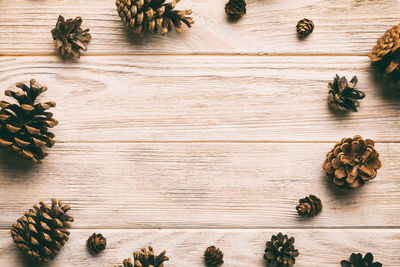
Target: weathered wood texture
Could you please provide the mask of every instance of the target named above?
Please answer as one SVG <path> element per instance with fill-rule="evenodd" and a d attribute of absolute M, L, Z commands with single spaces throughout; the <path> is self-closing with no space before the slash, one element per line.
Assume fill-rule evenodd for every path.
<path fill-rule="evenodd" d="M 228 22 L 223 9 L 225 1 L 205 0 L 183 0 L 177 8 L 192 8 L 196 22 L 190 30 L 184 29 L 183 33 L 141 38 L 129 36 L 117 15 L 113 0 L 82 0 L 38 1 L 0 1 L 0 90 L 13 88 L 14 84 L 34 77 L 50 89 L 42 98 L 58 102 L 54 112 L 60 124 L 54 129 L 58 142 L 42 165 L 33 165 L 0 151 L 0 266 L 37 266 L 22 259 L 9 236 L 9 226 L 36 202 L 54 197 L 70 203 L 75 220 L 70 241 L 50 267 L 113 266 L 137 249 L 150 244 L 158 251 L 166 249 L 171 259 L 165 267 L 202 266 L 202 251 L 214 243 L 225 252 L 225 266 L 264 266 L 262 256 L 266 240 L 281 230 L 295 236 L 300 254 L 295 266 L 336 266 L 353 252 L 372 252 L 384 266 L 399 267 L 400 227 L 400 175 L 398 163 L 400 156 L 400 96 L 381 89 L 373 79 L 367 54 L 386 29 L 399 23 L 400 1 L 392 0 L 295 0 L 247 1 L 247 16 L 235 23 Z M 376 140 L 383 164 L 377 178 L 357 191 L 341 191 L 326 180 L 321 167 L 325 154 L 336 141 L 355 134 Z M 82 15 L 84 28 L 89 27 L 93 37 L 89 50 L 79 61 L 60 59 L 55 50 L 50 32 L 60 14 L 68 18 Z M 336 73 L 348 76 L 357 75 L 360 81 L 358 87 L 368 94 L 358 113 L 334 114 L 327 107 L 327 84 Z M 298 199 L 314 193 L 323 199 L 324 211 L 314 219 L 299 219 L 295 210 Z M 85 241 L 94 231 L 103 233 L 108 238 L 108 249 L 97 257 L 90 256 L 85 249 Z M 317 27 L 311 36 L 301 42 L 296 36 L 295 24 L 304 17 L 312 19 Z"/>
<path fill-rule="evenodd" d="M 224 266 L 266 266 L 263 259 L 263 252 L 265 248 L 265 243 L 271 236 L 281 231 L 295 237 L 295 244 L 301 254 L 296 260 L 296 267 L 322 266 L 327 267 L 337 267 L 342 259 L 346 259 L 354 252 L 364 253 L 373 251 L 376 260 L 380 261 L 385 266 L 393 267 L 398 266 L 398 249 L 400 245 L 400 230 L 345 230 L 341 229 L 319 230 L 276 229 L 270 230 L 130 230 L 126 229 L 110 230 L 100 230 L 107 239 L 107 249 L 97 256 L 92 256 L 86 251 L 85 244 L 86 239 L 94 232 L 100 232 L 95 229 L 86 229 L 84 230 L 72 230 L 71 237 L 51 266 L 58 267 L 74 267 L 78 266 L 93 267 L 109 267 L 121 263 L 124 258 L 132 257 L 133 250 L 138 250 L 151 244 L 158 253 L 165 248 L 170 259 L 165 265 L 170 267 L 194 266 L 199 267 L 204 266 L 202 254 L 205 248 L 211 245 L 215 245 L 224 251 Z M 21 258 L 6 230 L 1 230 L 0 235 L 0 260 L 4 266 L 23 266 L 30 267 L 35 266 L 30 262 Z"/>
<path fill-rule="evenodd" d="M 336 141 L 346 136 L 357 134 L 380 141 L 400 141 L 399 98 L 390 98 L 373 83 L 367 57 L 302 57 L 208 56 L 131 56 L 127 57 L 85 57 L 77 65 L 62 61 L 54 57 L 0 57 L 0 85 L 3 89 L 15 87 L 14 83 L 33 77 L 50 88 L 42 99 L 55 100 L 58 105 L 54 110 L 56 118 L 61 122 L 54 130 L 59 141 L 102 141 L 256 141 Z M 342 115 L 332 113 L 327 106 L 327 85 L 336 73 L 348 76 L 359 75 L 359 88 L 365 90 L 367 97 L 362 101 L 360 112 Z"/>
<path fill-rule="evenodd" d="M 46 2 L 38 1 L 15 0 L 15 1 L 0 1 L 0 54 L 54 54 L 54 46 L 50 32 L 60 14 L 67 18 L 81 16 L 84 22 L 82 26 L 90 28 L 93 38 L 87 54 L 117 54 L 214 53 L 252 53 L 256 54 L 273 53 L 298 54 L 365 54 L 371 50 L 377 39 L 388 28 L 399 23 L 400 2 L 395 0 L 339 0 L 335 1 L 315 0 L 300 1 L 296 0 L 275 0 L 271 1 L 247 0 L 247 15 L 241 20 L 235 23 L 229 23 L 224 13 L 224 0 L 183 0 L 178 5 L 179 9 L 189 8 L 193 9 L 195 22 L 191 30 L 185 29 L 178 37 L 175 33 L 164 36 L 155 36 L 147 39 L 130 37 L 123 26 L 117 13 L 114 0 L 96 0 L 74 1 L 66 0 Z M 304 41 L 298 41 L 295 30 L 296 22 L 304 17 L 314 20 L 316 27 L 314 33 Z"/>
<path fill-rule="evenodd" d="M 116 143 L 110 144 L 86 144 L 58 144 L 42 165 L 24 166 L 13 158 L 3 157 L 0 162 L 0 188 L 8 188 L 0 195 L 0 228 L 7 228 L 34 204 L 42 200 L 49 201 L 52 196 L 72 204 L 72 215 L 76 218 L 75 227 L 82 228 L 222 228 L 316 227 L 400 227 L 400 217 L 394 215 L 400 213 L 400 179 L 397 160 L 400 156 L 400 144 L 376 144 L 384 165 L 378 172 L 378 177 L 357 191 L 342 191 L 328 183 L 321 166 L 327 151 L 333 147 L 334 143 L 312 144 L 281 143 L 275 144 L 195 143 L 179 144 L 175 143 L 147 144 Z M 295 209 L 299 199 L 314 193 L 323 200 L 324 211 L 313 220 L 299 218 Z"/>

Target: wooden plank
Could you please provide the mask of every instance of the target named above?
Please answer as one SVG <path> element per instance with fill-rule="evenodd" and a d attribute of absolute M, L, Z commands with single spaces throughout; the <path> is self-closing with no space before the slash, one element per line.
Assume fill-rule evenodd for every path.
<path fill-rule="evenodd" d="M 400 143 L 377 144 L 383 164 L 376 179 L 358 190 L 350 191 L 341 191 L 327 181 L 321 167 L 326 153 L 334 145 L 330 143 L 317 144 L 275 143 L 220 143 L 144 144 L 115 143 L 111 144 L 58 144 L 42 165 L 30 165 L 3 154 L 0 163 L 0 187 L 5 189 L 0 196 L 0 228 L 7 228 L 34 204 L 42 200 L 49 201 L 52 196 L 72 204 L 72 214 L 75 218 L 74 227 L 124 228 L 245 228 L 292 227 L 399 227 L 400 218 L 395 215 L 400 213 L 400 179 L 397 160 L 400 156 Z M 323 200 L 324 211 L 314 219 L 300 219 L 295 209 L 299 199 L 314 193 Z"/>
<path fill-rule="evenodd" d="M 40 54 L 55 54 L 53 42 L 50 32 L 60 14 L 68 18 L 78 16 L 83 18 L 85 27 L 89 27 L 93 36 L 89 49 L 88 54 L 120 54 L 221 53 L 243 53 L 262 54 L 266 53 L 295 54 L 365 54 L 369 51 L 386 29 L 398 24 L 398 15 L 400 11 L 400 2 L 395 0 L 363 1 L 337 0 L 328 4 L 323 0 L 305 0 L 300 3 L 296 0 L 264 1 L 248 0 L 247 15 L 241 20 L 235 23 L 228 22 L 224 12 L 225 1 L 205 0 L 186 0 L 179 3 L 179 9 L 191 8 L 194 13 L 195 24 L 191 30 L 186 29 L 179 35 L 174 33 L 166 36 L 156 36 L 149 38 L 136 38 L 128 35 L 116 11 L 115 1 L 103 0 L 71 1 L 67 0 L 54 1 L 45 5 L 41 2 L 32 1 L 28 4 L 23 0 L 1 1 L 0 6 L 0 54 L 21 54 L 25 55 Z M 297 38 L 295 28 L 297 21 L 306 16 L 313 20 L 316 26 L 314 33 L 305 40 L 301 41 Z"/>
<path fill-rule="evenodd" d="M 85 142 L 92 141 L 213 141 L 217 140 L 232 141 L 336 141 L 345 136 L 357 134 L 380 141 L 400 141 L 400 107 L 398 98 L 390 98 L 375 85 L 368 69 L 369 63 L 367 57 L 299 57 L 207 56 L 132 56 L 128 57 L 89 57 L 82 59 L 79 65 L 70 64 L 53 57 L 4 57 L 0 59 L 0 85 L 2 89 L 13 88 L 15 83 L 33 77 L 50 88 L 43 99 L 56 101 L 58 105 L 53 111 L 60 124 L 54 129 L 59 141 Z M 336 73 L 347 76 L 358 75 L 360 81 L 358 86 L 366 92 L 367 96 L 362 102 L 360 112 L 341 115 L 332 113 L 327 106 L 327 83 L 331 81 Z"/>
<path fill-rule="evenodd" d="M 83 230 L 72 230 L 71 237 L 54 261 L 47 266 L 58 267 L 80 266 L 107 267 L 122 263 L 122 260 L 132 256 L 133 251 L 151 244 L 157 253 L 165 249 L 170 259 L 165 265 L 169 267 L 190 266 L 204 266 L 202 254 L 205 248 L 211 245 L 217 245 L 224 253 L 224 266 L 265 266 L 263 255 L 266 241 L 273 235 L 281 231 L 295 237 L 295 245 L 301 254 L 296 259 L 296 266 L 302 267 L 315 266 L 339 266 L 340 261 L 347 258 L 354 252 L 366 253 L 372 252 L 376 260 L 380 262 L 385 266 L 398 266 L 398 249 L 400 245 L 400 230 L 375 229 L 363 230 L 344 230 L 340 229 L 334 230 L 302 230 L 290 229 L 256 230 L 135 230 L 122 229 L 113 230 L 87 229 Z M 32 266 L 32 262 L 22 259 L 11 239 L 7 230 L 0 230 L 0 263 L 4 266 Z M 91 256 L 86 250 L 85 241 L 94 231 L 102 233 L 107 239 L 107 248 L 97 256 Z"/>

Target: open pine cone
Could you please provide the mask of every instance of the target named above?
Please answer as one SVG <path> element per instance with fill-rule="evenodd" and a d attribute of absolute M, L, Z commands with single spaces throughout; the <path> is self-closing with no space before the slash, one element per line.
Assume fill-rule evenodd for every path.
<path fill-rule="evenodd" d="M 17 223 L 12 224 L 11 235 L 18 248 L 28 255 L 41 262 L 48 262 L 55 258 L 56 255 L 60 249 L 69 238 L 70 233 L 68 229 L 71 228 L 71 222 L 75 219 L 67 214 L 70 208 L 69 204 L 63 205 L 61 201 L 57 202 L 57 199 L 52 199 L 52 204 L 49 206 L 42 202 L 30 209 L 24 216 L 17 220 Z"/>
<path fill-rule="evenodd" d="M 144 247 L 141 251 L 133 253 L 134 260 L 133 264 L 131 258 L 125 259 L 123 262 L 123 267 L 164 267 L 163 261 L 164 262 L 169 260 L 169 258 L 164 254 L 167 254 L 165 250 L 161 252 L 158 256 L 155 256 L 153 248 L 149 246 L 147 251 Z M 121 267 L 119 266 L 114 266 L 117 267 Z"/>
<path fill-rule="evenodd" d="M 229 18 L 234 20 L 238 19 L 242 17 L 246 14 L 246 4 L 245 0 L 230 0 L 226 3 L 225 7 L 225 11 Z"/>
<path fill-rule="evenodd" d="M 341 142 L 336 144 L 332 150 L 327 153 L 327 158 L 323 165 L 323 169 L 327 172 L 327 176 L 337 185 L 341 187 L 357 188 L 367 181 L 376 177 L 377 173 L 377 169 L 381 168 L 382 164 L 379 158 L 379 154 L 374 146 L 374 141 L 370 139 L 363 140 L 361 136 L 357 135 L 352 138 L 343 138 Z"/>
<path fill-rule="evenodd" d="M 316 215 L 321 211 L 323 206 L 321 200 L 317 197 L 313 195 L 311 195 L 307 197 L 299 200 L 299 204 L 296 208 L 296 211 L 297 209 L 299 215 L 304 216 L 314 217 Z"/>
<path fill-rule="evenodd" d="M 222 265 L 224 263 L 223 259 L 223 255 L 222 251 L 214 246 L 211 246 L 207 248 L 204 253 L 204 259 L 206 266 L 214 267 Z"/>
<path fill-rule="evenodd" d="M 365 98 L 365 93 L 359 90 L 355 89 L 356 83 L 357 85 L 358 80 L 356 76 L 353 77 L 349 83 L 345 77 L 339 77 L 336 73 L 333 83 L 329 83 L 328 86 L 329 91 L 328 102 L 329 106 L 333 109 L 341 111 L 353 111 L 358 112 L 357 108 L 361 105 L 358 100 Z"/>
<path fill-rule="evenodd" d="M 5 90 L 5 95 L 13 97 L 19 104 L 12 104 L 5 101 L 0 101 L 0 147 L 6 147 L 24 157 L 30 159 L 35 162 L 40 162 L 48 153 L 43 147 L 53 147 L 56 140 L 52 139 L 56 136 L 47 130 L 59 124 L 57 120 L 51 117 L 54 115 L 46 110 L 57 105 L 54 101 L 39 103 L 35 103 L 37 98 L 41 93 L 46 91 L 47 87 L 38 85 L 34 79 L 31 79 L 29 87 L 22 83 L 18 83 L 17 87 L 23 90 L 16 92 L 9 90 Z"/>
<path fill-rule="evenodd" d="M 87 44 L 92 38 L 90 34 L 88 29 L 83 30 L 81 27 L 82 21 L 82 17 L 76 17 L 75 19 L 71 19 L 65 20 L 61 14 L 58 18 L 55 28 L 51 31 L 54 41 L 56 49 L 60 51 L 61 55 L 65 58 L 68 58 L 72 56 L 76 58 L 80 58 L 81 54 L 80 50 L 87 51 Z"/>
<path fill-rule="evenodd" d="M 190 28 L 194 22 L 192 17 L 187 16 L 192 14 L 191 10 L 178 11 L 173 9 L 180 0 L 173 0 L 169 3 L 165 3 L 165 0 L 116 0 L 116 4 L 118 13 L 126 27 L 129 30 L 136 34 L 161 32 L 162 33 L 166 33 L 175 28 L 176 32 L 181 32 L 181 26 L 182 22 Z"/>
<path fill-rule="evenodd" d="M 350 256 L 350 261 L 345 260 L 341 261 L 341 266 L 344 267 L 382 267 L 382 264 L 379 262 L 373 262 L 373 256 L 371 253 L 367 253 L 364 258 L 363 258 L 361 254 L 359 252 L 358 254 L 352 253 L 351 258 Z"/>
<path fill-rule="evenodd" d="M 266 247 L 264 257 L 266 259 L 268 266 L 281 267 L 292 267 L 295 263 L 295 259 L 299 254 L 299 250 L 295 249 L 294 244 L 295 240 L 294 237 L 288 238 L 288 236 L 281 233 L 276 234 L 271 237 L 271 241 L 266 242 Z"/>
<path fill-rule="evenodd" d="M 390 86 L 400 89 L 400 67 L 399 69 L 400 61 L 400 24 L 399 24 L 386 31 L 385 34 L 378 39 L 376 44 L 373 49 L 369 54 L 369 58 L 370 57 L 374 66 L 380 75 L 388 82 Z"/>

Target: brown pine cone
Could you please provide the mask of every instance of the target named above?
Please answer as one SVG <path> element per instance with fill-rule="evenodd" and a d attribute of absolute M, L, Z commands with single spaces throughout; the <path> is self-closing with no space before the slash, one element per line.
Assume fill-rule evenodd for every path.
<path fill-rule="evenodd" d="M 373 65 L 379 74 L 388 82 L 390 86 L 400 89 L 400 69 L 399 67 L 400 63 L 399 59 L 400 53 L 400 24 L 399 24 L 386 31 L 385 34 L 378 39 L 376 44 L 373 49 L 369 54 Z"/>
<path fill-rule="evenodd" d="M 74 19 L 68 19 L 66 22 L 61 14 L 58 18 L 55 28 L 51 31 L 54 41 L 56 49 L 59 51 L 64 58 L 68 58 L 72 56 L 76 58 L 80 58 L 81 54 L 80 50 L 87 51 L 87 44 L 92 38 L 90 34 L 88 29 L 83 30 L 81 27 L 82 21 L 81 17 L 77 17 Z"/>
<path fill-rule="evenodd" d="M 234 20 L 239 19 L 245 15 L 246 13 L 246 4 L 245 0 L 230 0 L 226 3 L 225 7 L 225 11 L 229 18 L 234 19 Z"/>
<path fill-rule="evenodd" d="M 17 87 L 23 89 L 16 92 L 7 89 L 4 95 L 12 97 L 19 103 L 15 105 L 5 101 L 0 101 L 0 147 L 4 147 L 9 149 L 26 158 L 38 163 L 49 154 L 43 147 L 53 148 L 55 135 L 48 131 L 48 128 L 52 128 L 58 124 L 57 120 L 53 118 L 53 113 L 46 111 L 57 104 L 54 101 L 35 103 L 38 96 L 47 90 L 46 86 L 39 86 L 33 78 L 28 86 L 22 83 L 18 83 Z"/>
<path fill-rule="evenodd" d="M 281 267 L 292 267 L 295 263 L 295 259 L 299 254 L 299 252 L 294 246 L 295 239 L 292 237 L 290 238 L 286 235 L 281 234 L 283 233 L 279 233 L 271 237 L 271 241 L 266 242 L 266 247 L 264 257 L 266 259 L 268 266 Z"/>
<path fill-rule="evenodd" d="M 206 264 L 206 266 L 219 266 L 223 264 L 224 263 L 223 259 L 223 255 L 222 251 L 214 246 L 211 246 L 207 248 L 204 253 L 204 260 Z"/>
<path fill-rule="evenodd" d="M 166 251 L 161 252 L 158 256 L 155 256 L 153 248 L 150 245 L 148 251 L 145 248 L 141 249 L 141 251 L 133 253 L 134 260 L 133 264 L 131 258 L 125 259 L 123 262 L 123 267 L 164 267 L 163 261 L 164 262 L 169 260 L 169 258 L 165 255 Z"/>
<path fill-rule="evenodd" d="M 96 254 L 98 253 L 106 248 L 106 238 L 105 238 L 100 234 L 93 233 L 88 239 L 87 242 L 87 248 L 92 254 Z"/>
<path fill-rule="evenodd" d="M 305 215 L 310 217 L 314 217 L 316 215 L 322 210 L 323 206 L 321 200 L 317 197 L 313 195 L 311 195 L 307 197 L 299 200 L 299 204 L 296 208 L 296 211 L 297 209 L 299 215 L 303 216 Z"/>
<path fill-rule="evenodd" d="M 359 252 L 358 254 L 352 253 L 351 258 L 350 256 L 350 261 L 345 260 L 341 261 L 341 266 L 344 267 L 382 267 L 382 264 L 379 262 L 373 262 L 373 256 L 371 253 L 367 253 L 364 258 L 363 258 L 361 254 Z"/>
<path fill-rule="evenodd" d="M 297 24 L 296 28 L 297 32 L 301 37 L 305 37 L 312 33 L 314 29 L 314 23 L 310 20 L 306 18 L 300 20 Z"/>
<path fill-rule="evenodd" d="M 374 147 L 374 141 L 370 139 L 363 140 L 361 136 L 357 135 L 352 138 L 343 138 L 341 142 L 336 144 L 332 150 L 327 153 L 327 158 L 322 167 L 327 173 L 328 178 L 332 179 L 335 184 L 341 187 L 357 188 L 367 181 L 376 177 L 377 173 L 377 169 L 381 168 L 382 164 L 379 158 L 379 154 Z"/>
<path fill-rule="evenodd" d="M 173 0 L 169 3 L 165 3 L 165 0 L 116 0 L 117 11 L 127 29 L 131 31 L 135 34 L 150 33 L 160 32 L 164 34 L 175 28 L 176 32 L 181 32 L 182 21 L 189 29 L 194 22 L 192 17 L 188 16 L 192 14 L 191 10 L 178 11 L 174 9 L 179 0 Z"/>
<path fill-rule="evenodd" d="M 48 262 L 55 258 L 56 255 L 60 249 L 69 238 L 70 233 L 68 229 L 71 228 L 71 223 L 75 219 L 67 214 L 70 208 L 69 204 L 63 205 L 61 201 L 57 202 L 57 199 L 52 199 L 52 204 L 49 206 L 41 202 L 25 213 L 25 215 L 19 219 L 12 226 L 11 235 L 18 248 L 20 248 L 24 253 L 41 262 Z"/>
<path fill-rule="evenodd" d="M 358 80 L 356 76 L 353 77 L 349 83 L 345 77 L 339 77 L 336 73 L 333 83 L 329 83 L 328 86 L 329 91 L 328 102 L 329 106 L 333 109 L 341 111 L 353 111 L 358 112 L 357 108 L 361 105 L 358 100 L 364 99 L 366 95 L 362 91 L 355 89 L 356 83 L 357 85 Z"/>

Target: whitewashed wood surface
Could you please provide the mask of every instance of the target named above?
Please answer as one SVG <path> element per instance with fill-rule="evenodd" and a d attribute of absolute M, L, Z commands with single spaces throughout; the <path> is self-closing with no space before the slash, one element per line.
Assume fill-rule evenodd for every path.
<path fill-rule="evenodd" d="M 216 245 L 224 251 L 225 266 L 264 266 L 263 251 L 270 236 L 281 231 L 295 237 L 300 254 L 295 266 L 336 266 L 353 252 L 372 252 L 384 266 L 400 266 L 400 95 L 383 89 L 374 81 L 367 54 L 385 30 L 399 22 L 400 2 L 395 0 L 291 0 L 247 0 L 247 14 L 234 24 L 225 19 L 223 0 L 182 0 L 177 8 L 191 8 L 196 22 L 191 30 L 143 39 L 128 35 L 116 12 L 113 0 L 35 0 L 0 1 L 0 90 L 12 89 L 16 83 L 34 78 L 49 88 L 42 100 L 56 100 L 55 117 L 61 122 L 54 130 L 58 143 L 40 166 L 0 151 L 0 266 L 37 266 L 20 255 L 8 234 L 11 224 L 35 203 L 55 197 L 71 204 L 71 213 L 75 218 L 71 238 L 50 267 L 112 266 L 131 256 L 133 251 L 151 244 L 157 252 L 165 249 L 170 259 L 166 266 L 204 266 L 202 254 L 207 245 Z M 321 167 L 326 153 L 338 140 L 357 134 L 376 140 L 383 164 L 376 178 L 360 189 L 349 192 L 340 190 L 328 182 Z M 93 37 L 87 53 L 78 61 L 60 59 L 55 52 L 50 32 L 60 14 L 67 18 L 81 15 L 84 27 L 89 27 Z M 334 114 L 327 108 L 327 84 L 336 73 L 347 76 L 358 75 L 359 88 L 367 92 L 358 113 Z M 324 203 L 324 212 L 312 219 L 299 218 L 295 209 L 299 199 L 309 194 L 317 194 Z M 101 232 L 107 238 L 108 248 L 98 256 L 92 256 L 85 250 L 85 240 L 94 232 Z M 296 38 L 295 24 L 304 17 L 312 19 L 317 27 L 312 35 L 301 41 Z"/>

